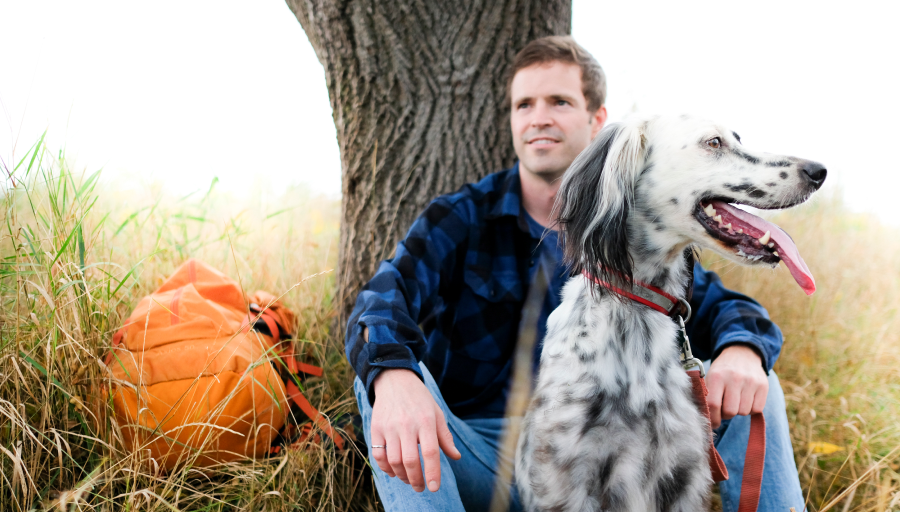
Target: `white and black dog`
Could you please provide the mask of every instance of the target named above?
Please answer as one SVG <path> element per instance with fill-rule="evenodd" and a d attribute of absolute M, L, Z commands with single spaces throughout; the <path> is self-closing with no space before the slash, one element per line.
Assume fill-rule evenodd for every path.
<path fill-rule="evenodd" d="M 728 203 L 739 203 L 761 209 L 782 209 L 802 203 L 823 184 L 827 171 L 820 163 L 745 150 L 737 134 L 717 124 L 687 116 L 674 117 L 639 117 L 606 127 L 567 170 L 555 205 L 566 261 L 574 275 L 564 287 L 562 304 L 549 317 L 537 384 L 518 443 L 515 472 L 519 491 L 528 510 L 579 511 L 696 511 L 708 509 L 710 483 L 708 424 L 692 400 L 689 379 L 679 361 L 676 326 L 671 318 L 594 284 L 583 273 L 626 285 L 633 280 L 653 285 L 676 297 L 684 297 L 691 276 L 684 255 L 695 247 L 710 249 L 738 263 L 774 267 L 782 260 L 798 283 L 808 294 L 815 290 L 814 280 L 789 236 L 776 226 Z"/>

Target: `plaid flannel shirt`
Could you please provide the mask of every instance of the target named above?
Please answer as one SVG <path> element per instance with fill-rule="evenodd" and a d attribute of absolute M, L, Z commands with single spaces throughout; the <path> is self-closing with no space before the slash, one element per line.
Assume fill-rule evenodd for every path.
<path fill-rule="evenodd" d="M 511 169 L 491 174 L 480 182 L 463 186 L 458 192 L 438 197 L 426 208 L 397 247 L 393 258 L 382 262 L 375 275 L 361 291 L 347 326 L 345 350 L 349 361 L 367 389 L 370 403 L 374 404 L 373 381 L 383 369 L 405 368 L 422 377 L 417 362 L 422 360 L 435 379 L 449 407 L 459 416 L 494 416 L 503 415 L 512 367 L 512 353 L 517 339 L 522 307 L 529 287 L 539 265 L 544 265 L 550 278 L 549 289 L 539 321 L 538 340 L 545 334 L 547 316 L 560 302 L 560 292 L 568 276 L 561 262 L 561 250 L 553 239 L 540 242 L 541 229 L 522 208 L 518 164 Z M 781 350 L 782 334 L 763 307 L 750 298 L 725 288 L 716 274 L 695 264 L 692 318 L 687 326 L 694 356 L 703 359 L 715 358 L 724 347 L 737 343 L 750 345 L 761 355 L 766 372 L 771 369 Z M 541 346 L 538 342 L 534 361 L 537 368 Z M 367 326 L 369 341 L 364 340 L 362 332 Z"/>

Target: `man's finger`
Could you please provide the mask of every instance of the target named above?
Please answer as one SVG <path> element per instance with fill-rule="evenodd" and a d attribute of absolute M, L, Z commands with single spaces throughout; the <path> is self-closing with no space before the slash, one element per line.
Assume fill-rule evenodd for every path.
<path fill-rule="evenodd" d="M 406 478 L 406 482 L 410 484 L 417 493 L 423 491 L 425 487 L 420 462 L 418 447 L 418 440 L 416 435 L 412 433 L 401 434 L 402 456 L 402 465 L 404 469 Z"/>
<path fill-rule="evenodd" d="M 383 436 L 376 436 L 374 431 L 372 434 L 372 444 L 373 448 L 371 450 L 372 455 L 378 467 L 389 476 L 392 477 L 396 476 L 388 461 L 387 452 L 385 448 L 375 448 L 375 446 L 387 446 Z"/>
<path fill-rule="evenodd" d="M 392 437 L 391 441 L 386 443 L 385 449 L 387 453 L 388 464 L 390 465 L 393 475 L 400 479 L 400 480 L 408 484 L 405 468 L 403 464 L 402 453 L 402 445 L 399 437 Z"/>
<path fill-rule="evenodd" d="M 768 388 L 768 381 L 766 380 L 763 386 L 759 387 L 756 392 L 754 397 L 753 404 L 751 411 L 751 414 L 758 413 L 762 413 L 764 409 L 767 400 Z"/>
<path fill-rule="evenodd" d="M 711 425 L 713 429 L 718 428 L 721 423 L 721 407 L 724 388 L 722 380 L 715 374 L 708 375 L 708 388 L 707 403 L 709 408 Z"/>
<path fill-rule="evenodd" d="M 458 460 L 461 458 L 461 454 L 455 446 L 452 433 L 451 432 L 444 417 L 439 408 L 438 409 L 439 414 L 436 420 L 437 425 L 437 439 L 440 447 L 447 456 L 454 460 Z"/>
<path fill-rule="evenodd" d="M 424 473 L 425 483 L 431 492 L 435 492 L 439 489 L 441 480 L 440 455 L 440 451 L 436 432 L 434 428 L 425 427 L 419 431 L 419 441 L 424 469 Z"/>
<path fill-rule="evenodd" d="M 741 394 L 741 388 L 743 387 L 731 382 L 725 387 L 722 400 L 721 411 L 721 416 L 723 420 L 733 418 L 738 412 L 740 408 Z"/>
<path fill-rule="evenodd" d="M 746 416 L 750 414 L 752 409 L 756 392 L 759 387 L 752 382 L 749 382 L 743 386 L 740 395 L 740 401 L 737 413 L 737 415 Z"/>

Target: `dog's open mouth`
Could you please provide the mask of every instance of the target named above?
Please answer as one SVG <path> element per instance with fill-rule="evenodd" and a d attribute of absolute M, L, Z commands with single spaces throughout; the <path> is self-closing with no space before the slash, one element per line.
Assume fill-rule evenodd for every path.
<path fill-rule="evenodd" d="M 799 286 L 810 296 L 815 290 L 815 282 L 813 277 L 790 236 L 774 224 L 733 206 L 722 200 L 713 199 L 702 201 L 695 210 L 694 216 L 705 228 L 710 235 L 736 251 L 738 255 L 752 261 L 773 264 L 783 261 Z"/>

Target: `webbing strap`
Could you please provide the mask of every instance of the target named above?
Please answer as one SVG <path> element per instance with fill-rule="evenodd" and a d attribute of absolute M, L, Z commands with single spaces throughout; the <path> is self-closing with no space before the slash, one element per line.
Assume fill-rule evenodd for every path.
<path fill-rule="evenodd" d="M 760 495 L 765 455 L 765 421 L 762 413 L 755 413 L 750 416 L 751 425 L 747 449 L 745 455 L 745 459 L 738 512 L 757 512 Z M 714 482 L 728 480 L 728 471 L 719 453 L 715 447 L 713 441 L 708 404 L 706 400 L 708 393 L 704 380 L 699 370 L 693 370 L 687 372 L 691 380 L 692 393 L 695 403 L 706 421 L 709 443 L 709 454 L 710 468 Z"/>
<path fill-rule="evenodd" d="M 708 404 L 706 399 L 708 392 L 705 382 L 699 370 L 693 370 L 687 372 L 691 380 L 692 394 L 696 405 L 706 421 L 709 444 L 709 455 L 710 467 L 714 482 L 726 481 L 729 477 L 727 469 L 719 453 L 715 447 L 713 441 Z"/>
<path fill-rule="evenodd" d="M 344 440 L 335 432 L 330 423 L 306 398 L 300 391 L 294 382 L 289 381 L 286 387 L 287 395 L 310 419 L 314 421 L 321 430 L 332 439 L 338 449 L 344 449 Z"/>
<path fill-rule="evenodd" d="M 738 512 L 757 512 L 761 491 L 761 487 L 766 447 L 765 436 L 765 420 L 762 412 L 750 415 L 751 424 L 747 450 L 745 460 L 741 491 L 741 498 Z"/>

